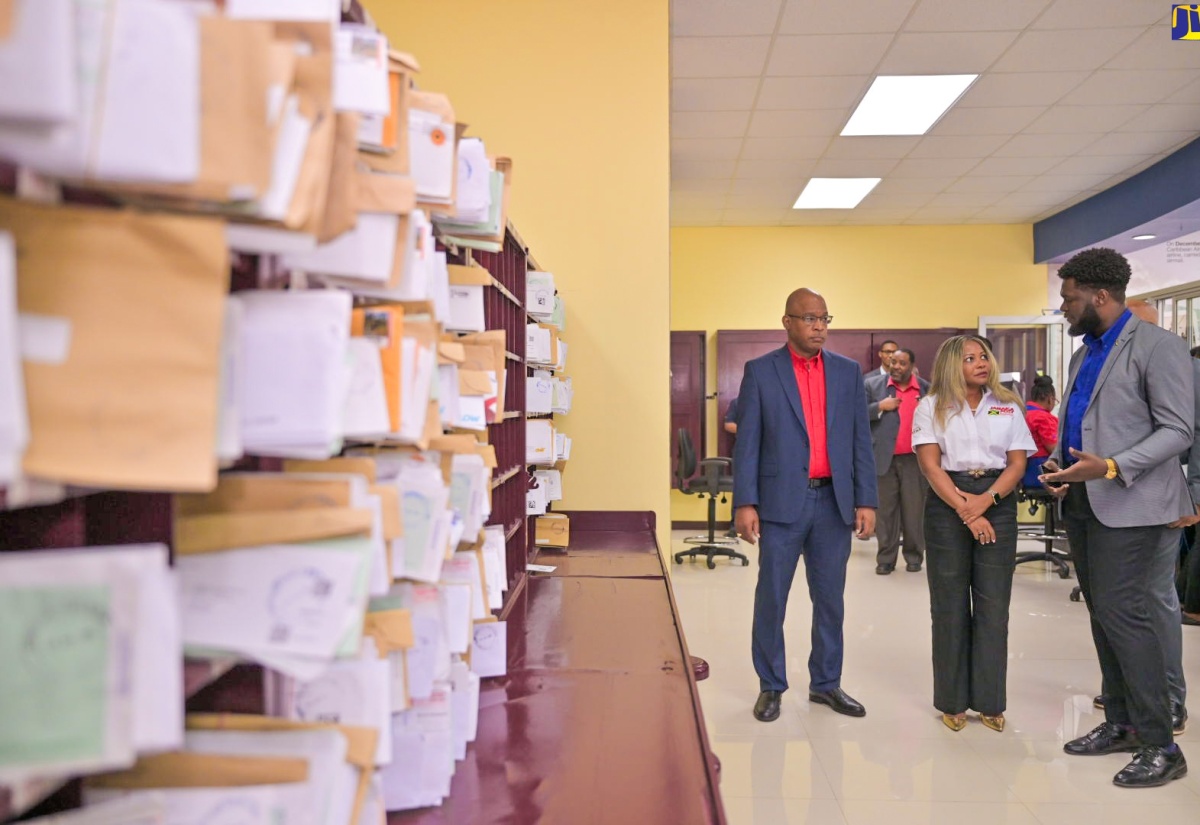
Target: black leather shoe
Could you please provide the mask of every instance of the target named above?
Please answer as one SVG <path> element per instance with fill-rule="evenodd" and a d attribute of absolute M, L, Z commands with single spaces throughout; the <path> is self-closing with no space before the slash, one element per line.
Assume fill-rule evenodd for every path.
<path fill-rule="evenodd" d="M 780 716 L 781 691 L 761 691 L 752 712 L 756 719 L 763 722 L 770 722 L 775 720 Z"/>
<path fill-rule="evenodd" d="M 919 563 L 908 563 L 906 566 L 906 571 L 911 573 L 914 572 L 920 572 L 923 566 Z"/>
<path fill-rule="evenodd" d="M 1070 741 L 1064 745 L 1064 752 L 1073 755 L 1103 755 L 1112 753 L 1137 751 L 1143 747 L 1135 732 L 1126 727 L 1105 722 L 1083 736 Z"/>
<path fill-rule="evenodd" d="M 878 575 L 887 575 L 893 572 L 894 568 L 893 566 L 878 564 L 874 572 Z"/>
<path fill-rule="evenodd" d="M 826 692 L 809 692 L 809 702 L 827 705 L 838 713 L 854 717 L 863 717 L 866 713 L 865 708 L 839 687 Z"/>
<path fill-rule="evenodd" d="M 1139 750 L 1133 760 L 1113 777 L 1113 783 L 1118 786 L 1134 788 L 1162 786 L 1172 780 L 1187 776 L 1187 764 L 1182 752 L 1176 747 L 1173 753 L 1160 746 L 1148 746 Z"/>
<path fill-rule="evenodd" d="M 1172 724 L 1174 736 L 1182 735 L 1186 730 L 1188 718 L 1188 713 L 1185 706 L 1177 704 L 1172 704 Z"/>

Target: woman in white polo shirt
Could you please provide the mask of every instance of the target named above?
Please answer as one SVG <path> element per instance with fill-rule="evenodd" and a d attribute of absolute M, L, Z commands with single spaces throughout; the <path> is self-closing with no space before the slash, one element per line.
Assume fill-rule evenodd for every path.
<path fill-rule="evenodd" d="M 935 361 L 930 392 L 915 409 L 912 441 L 922 471 L 931 486 L 924 513 L 928 581 L 931 599 L 935 707 L 943 713 L 942 722 L 956 732 L 966 726 L 966 710 L 977 710 L 984 725 L 999 732 L 1004 729 L 1008 619 L 1017 541 L 1016 506 L 1013 492 L 1022 478 L 1028 454 L 1037 450 L 1024 418 L 1022 399 L 1001 385 L 991 349 L 983 339 L 969 335 L 951 337 L 940 346 Z"/>

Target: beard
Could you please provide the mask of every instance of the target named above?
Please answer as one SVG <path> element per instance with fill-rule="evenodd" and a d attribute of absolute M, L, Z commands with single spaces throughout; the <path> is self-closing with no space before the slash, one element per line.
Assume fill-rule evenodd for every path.
<path fill-rule="evenodd" d="M 1102 322 L 1094 306 L 1088 304 L 1077 322 L 1071 325 L 1068 330 L 1068 334 L 1073 337 L 1088 334 L 1094 334 L 1101 327 Z"/>

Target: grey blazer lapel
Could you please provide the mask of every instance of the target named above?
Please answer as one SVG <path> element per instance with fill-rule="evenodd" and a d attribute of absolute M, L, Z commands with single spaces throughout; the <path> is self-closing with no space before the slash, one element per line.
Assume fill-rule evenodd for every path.
<path fill-rule="evenodd" d="M 807 427 L 800 402 L 798 386 L 792 366 L 790 351 L 786 345 L 782 349 L 776 351 L 777 355 L 774 359 L 775 368 L 781 383 L 783 391 L 794 413 L 799 421 L 807 437 Z"/>
<path fill-rule="evenodd" d="M 1065 444 L 1067 421 L 1067 409 L 1070 403 L 1075 382 L 1086 351 L 1086 347 L 1081 347 L 1073 353 L 1069 367 L 1069 377 L 1062 398 L 1059 417 L 1058 445 L 1063 449 L 1058 450 L 1064 462 L 1067 458 Z"/>
<path fill-rule="evenodd" d="M 1117 360 L 1119 354 L 1130 342 L 1134 331 L 1141 322 L 1136 316 L 1131 316 L 1128 320 L 1107 356 L 1101 372 L 1098 377 L 1089 402 L 1089 406 L 1110 374 Z"/>

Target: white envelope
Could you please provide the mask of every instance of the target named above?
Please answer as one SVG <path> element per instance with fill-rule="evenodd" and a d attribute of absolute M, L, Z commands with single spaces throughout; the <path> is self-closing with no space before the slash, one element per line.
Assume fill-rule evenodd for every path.
<path fill-rule="evenodd" d="M 462 332 L 483 332 L 486 328 L 486 321 L 484 311 L 484 286 L 467 284 L 450 284 L 448 288 L 449 304 L 445 324 L 447 330 Z"/>
<path fill-rule="evenodd" d="M 470 608 L 470 619 L 475 620 L 487 618 L 489 614 L 485 603 L 483 587 L 483 574 L 479 566 L 479 556 L 472 552 L 455 552 L 443 567 L 442 584 L 462 585 L 471 588 Z"/>
<path fill-rule="evenodd" d="M 553 359 L 551 331 L 535 323 L 526 325 L 526 357 L 527 363 L 540 364 L 553 364 Z"/>
<path fill-rule="evenodd" d="M 563 496 L 561 471 L 557 470 L 538 470 L 533 474 L 539 486 L 545 489 L 547 500 L 551 502 L 562 500 Z"/>
<path fill-rule="evenodd" d="M 551 465 L 556 461 L 555 444 L 555 432 L 553 424 L 550 420 L 526 420 L 526 462 L 532 464 Z"/>
<path fill-rule="evenodd" d="M 527 311 L 533 315 L 549 315 L 553 312 L 556 287 L 553 274 L 549 272 L 532 270 L 526 273 L 526 301 Z"/>
<path fill-rule="evenodd" d="M 25 821 L 25 825 L 166 825 L 166 803 L 162 794 L 155 792 L 148 792 L 126 797 L 121 797 L 89 805 L 84 808 Z"/>
<path fill-rule="evenodd" d="M 460 400 L 458 367 L 455 363 L 438 365 L 438 388 L 439 416 L 442 423 L 445 428 L 455 427 L 462 418 Z M 482 399 L 480 399 L 480 415 L 483 416 L 485 412 L 482 405 Z"/>
<path fill-rule="evenodd" d="M 451 721 L 449 683 L 442 682 L 428 699 L 415 701 L 412 709 L 392 716 L 394 752 L 392 762 L 381 770 L 385 805 L 389 812 L 439 805 L 448 794 L 455 764 Z"/>
<path fill-rule="evenodd" d="M 456 182 L 456 212 L 454 218 L 455 222 L 476 223 L 486 221 L 489 215 L 491 204 L 491 168 L 483 141 L 477 138 L 464 138 L 458 144 L 458 172 Z"/>
<path fill-rule="evenodd" d="M 445 123 L 439 115 L 413 107 L 409 112 L 409 133 L 410 173 L 415 182 L 418 196 L 424 199 L 449 202 L 454 186 L 455 160 L 455 123 Z"/>
<path fill-rule="evenodd" d="M 343 413 L 343 430 L 347 438 L 375 439 L 385 437 L 390 430 L 386 393 L 378 344 L 372 339 L 356 337 L 350 339 L 347 350 L 349 363 L 350 381 Z"/>
<path fill-rule="evenodd" d="M 447 583 L 443 581 L 441 585 L 448 648 L 452 654 L 464 655 L 468 652 L 471 642 L 472 610 L 473 593 L 471 584 L 463 584 Z"/>
<path fill-rule="evenodd" d="M 507 623 L 502 621 L 482 622 L 475 624 L 473 642 L 471 650 L 471 669 L 482 678 L 507 675 Z"/>
<path fill-rule="evenodd" d="M 392 745 L 390 733 L 391 700 L 391 667 L 388 660 L 376 658 L 334 662 L 318 679 L 307 681 L 291 681 L 287 687 L 288 718 L 311 722 L 331 723 L 351 726 L 375 728 L 380 731 L 375 759 L 377 765 L 387 764 L 392 758 Z"/>
<path fill-rule="evenodd" d="M 74 117 L 78 98 L 75 51 L 75 9 L 73 0 L 17 0 L 13 9 L 14 27 L 7 40 L 0 41 L 0 120 L 33 122 L 44 125 L 68 122 Z"/>
<path fill-rule="evenodd" d="M 537 370 L 526 380 L 526 412 L 534 414 L 542 413 L 547 414 L 552 412 L 554 396 L 554 379 L 550 372 L 543 370 Z"/>
<path fill-rule="evenodd" d="M 113 789 L 85 788 L 83 798 L 88 811 L 95 805 L 114 805 L 119 803 L 134 806 L 158 803 L 163 808 L 163 818 L 154 821 L 163 825 L 193 825 L 203 823 L 228 821 L 224 817 L 235 816 L 237 825 L 275 825 L 281 821 L 293 822 L 286 818 L 287 798 L 295 792 L 293 785 L 260 785 L 232 787 L 156 789 L 152 791 L 126 791 Z"/>
<path fill-rule="evenodd" d="M 225 0 L 225 15 L 237 19 L 263 19 L 293 21 L 326 22 L 336 22 L 341 16 L 341 0 Z"/>
<path fill-rule="evenodd" d="M 503 606 L 503 593 L 507 590 L 506 555 L 506 543 L 503 525 L 487 526 L 484 531 L 483 555 L 489 603 L 488 610 L 497 610 Z"/>
<path fill-rule="evenodd" d="M 279 120 L 278 136 L 272 161 L 271 179 L 267 190 L 256 204 L 256 215 L 267 220 L 282 221 L 286 217 L 292 201 L 314 123 L 300 112 L 300 99 L 295 95 L 287 95 Z"/>
<path fill-rule="evenodd" d="M 29 425 L 25 394 L 16 297 L 16 256 L 12 235 L 6 232 L 0 232 L 0 487 L 9 485 L 20 473 L 22 457 L 29 440 Z"/>
<path fill-rule="evenodd" d="M 478 726 L 480 677 L 469 669 L 465 662 L 457 661 L 452 664 L 451 720 L 456 760 L 461 761 L 466 758 L 467 745 L 475 740 Z"/>
<path fill-rule="evenodd" d="M 526 516 L 532 516 L 541 515 L 547 512 L 548 506 L 548 501 L 546 489 L 540 486 L 535 486 L 526 492 Z"/>
<path fill-rule="evenodd" d="M 428 287 L 428 296 L 434 306 L 434 317 L 445 322 L 450 313 L 450 292 L 449 275 L 445 251 L 436 251 L 428 260 L 426 268 Z"/>
<path fill-rule="evenodd" d="M 340 276 L 377 282 L 386 283 L 391 276 L 396 249 L 400 216 L 394 214 L 360 213 L 355 227 L 308 252 L 294 252 L 281 255 L 281 265 L 288 269 L 298 269 L 309 273 Z"/>
<path fill-rule="evenodd" d="M 390 112 L 388 65 L 388 42 L 386 36 L 377 30 L 361 25 L 343 23 L 335 33 L 334 42 L 335 60 L 333 74 L 333 92 L 334 108 L 338 111 L 358 112 L 386 117 Z"/>
<path fill-rule="evenodd" d="M 243 304 L 230 296 L 226 300 L 224 324 L 221 345 L 220 403 L 218 409 L 218 440 L 216 453 L 219 461 L 229 463 L 241 458 L 244 452 L 241 435 L 241 407 L 244 395 L 244 380 L 241 343 L 243 319 Z"/>

